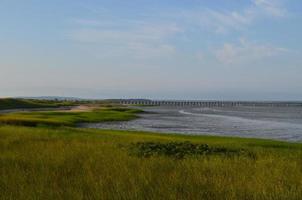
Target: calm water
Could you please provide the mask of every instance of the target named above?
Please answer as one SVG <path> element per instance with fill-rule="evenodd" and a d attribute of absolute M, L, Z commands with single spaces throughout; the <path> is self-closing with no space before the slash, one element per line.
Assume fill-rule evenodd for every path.
<path fill-rule="evenodd" d="M 268 138 L 281 140 L 302 142 L 302 107 L 239 107 L 217 108 L 187 108 L 165 107 L 151 107 L 143 109 L 153 113 L 142 114 L 140 119 L 127 122 L 117 122 L 90 124 L 84 124 L 83 126 L 94 128 L 109 129 L 140 130 L 156 132 L 209 135 L 232 136 L 264 138 Z"/>

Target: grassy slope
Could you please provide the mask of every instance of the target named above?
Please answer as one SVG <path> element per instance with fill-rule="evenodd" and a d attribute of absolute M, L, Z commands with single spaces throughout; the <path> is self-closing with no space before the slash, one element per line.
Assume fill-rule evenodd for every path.
<path fill-rule="evenodd" d="M 48 100 L 32 100 L 20 99 L 4 98 L 0 98 L 0 110 L 13 109 L 35 108 L 48 108 L 55 107 L 72 105 L 72 103 L 70 102 L 50 101 Z"/>
<path fill-rule="evenodd" d="M 140 132 L 112 131 L 70 128 L 37 128 L 6 126 L 0 126 L 0 199 L 301 199 L 302 193 L 302 145 L 265 140 L 213 137 L 199 136 L 201 137 L 144 133 Z M 141 142 L 144 141 L 191 141 L 195 143 L 204 143 L 214 146 L 221 146 L 229 148 L 244 148 L 257 154 L 256 160 L 245 157 L 233 157 L 213 156 L 193 158 L 188 158 L 181 160 L 165 157 L 140 158 L 130 155 L 126 147 L 133 142 Z"/>
<path fill-rule="evenodd" d="M 47 111 L 41 112 L 25 112 L 5 114 L 0 115 L 0 123 L 4 124 L 17 125 L 35 126 L 40 125 L 65 126 L 74 126 L 78 123 L 83 122 L 90 122 L 111 121 L 115 121 L 128 120 L 136 118 L 135 113 L 140 112 L 139 110 L 122 108 L 103 108 L 92 111 L 82 112 Z"/>

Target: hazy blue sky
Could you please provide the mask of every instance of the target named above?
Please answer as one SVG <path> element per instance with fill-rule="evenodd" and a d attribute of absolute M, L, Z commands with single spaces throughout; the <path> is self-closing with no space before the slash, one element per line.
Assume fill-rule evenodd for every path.
<path fill-rule="evenodd" d="M 0 0 L 0 96 L 42 96 L 49 95 L 106 98 L 142 97 L 159 99 L 163 98 L 176 99 L 227 99 L 302 100 L 302 0 L 127 0 L 51 0 L 47 1 L 35 0 Z"/>

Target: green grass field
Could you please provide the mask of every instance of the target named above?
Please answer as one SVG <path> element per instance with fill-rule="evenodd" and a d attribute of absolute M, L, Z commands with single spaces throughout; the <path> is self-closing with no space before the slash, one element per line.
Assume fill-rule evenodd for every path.
<path fill-rule="evenodd" d="M 21 112 L 5 114 L 0 114 L 0 124 L 20 125 L 29 126 L 37 126 L 41 125 L 56 126 L 74 126 L 78 123 L 91 122 L 114 121 L 121 121 L 130 120 L 136 118 L 136 113 L 140 112 L 140 110 L 123 108 L 118 108 L 104 107 L 104 108 L 91 111 L 81 112 L 50 111 L 30 112 Z"/>
<path fill-rule="evenodd" d="M 72 128 L 38 128 L 7 126 L 1 126 L 0 131 L 0 199 L 7 199 L 301 199 L 302 193 L 302 145 L 264 140 L 214 137 L 181 136 L 136 132 L 95 130 Z M 128 147 L 133 143 L 147 141 L 166 143 L 172 141 L 190 141 L 194 143 L 207 144 L 214 147 L 222 147 L 234 149 L 245 149 L 256 155 L 253 159 L 244 155 L 231 157 L 222 155 L 210 155 L 189 157 L 182 159 L 160 155 L 147 158 L 132 155 Z"/>
<path fill-rule="evenodd" d="M 135 117 L 136 110 L 112 107 L 100 109 L 90 112 L 34 112 L 28 113 L 6 114 L 0 117 L 14 117 L 20 120 L 26 119 L 34 123 L 27 126 L 0 124 L 0 199 L 130 199 L 225 199 L 302 199 L 302 144 L 288 143 L 268 140 L 236 138 L 201 136 L 191 136 L 124 131 L 85 129 L 72 127 L 75 123 L 86 121 L 129 120 Z M 49 121 L 55 121 L 55 126 L 47 126 Z M 36 119 L 45 120 L 41 122 Z M 27 127 L 31 125 L 37 127 Z"/>

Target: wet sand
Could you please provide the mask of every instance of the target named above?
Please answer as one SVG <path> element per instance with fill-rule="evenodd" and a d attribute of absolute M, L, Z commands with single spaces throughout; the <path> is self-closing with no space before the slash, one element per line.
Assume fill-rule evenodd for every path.
<path fill-rule="evenodd" d="M 287 141 L 302 142 L 302 108 L 289 108 L 283 107 L 279 108 L 265 107 L 239 107 L 217 108 L 187 108 L 165 107 L 143 107 L 142 109 L 151 113 L 141 114 L 139 119 L 127 122 L 113 122 L 86 124 L 80 125 L 84 127 L 106 129 L 133 130 L 149 131 L 153 132 L 186 134 L 207 135 L 244 137 L 273 139 Z"/>

